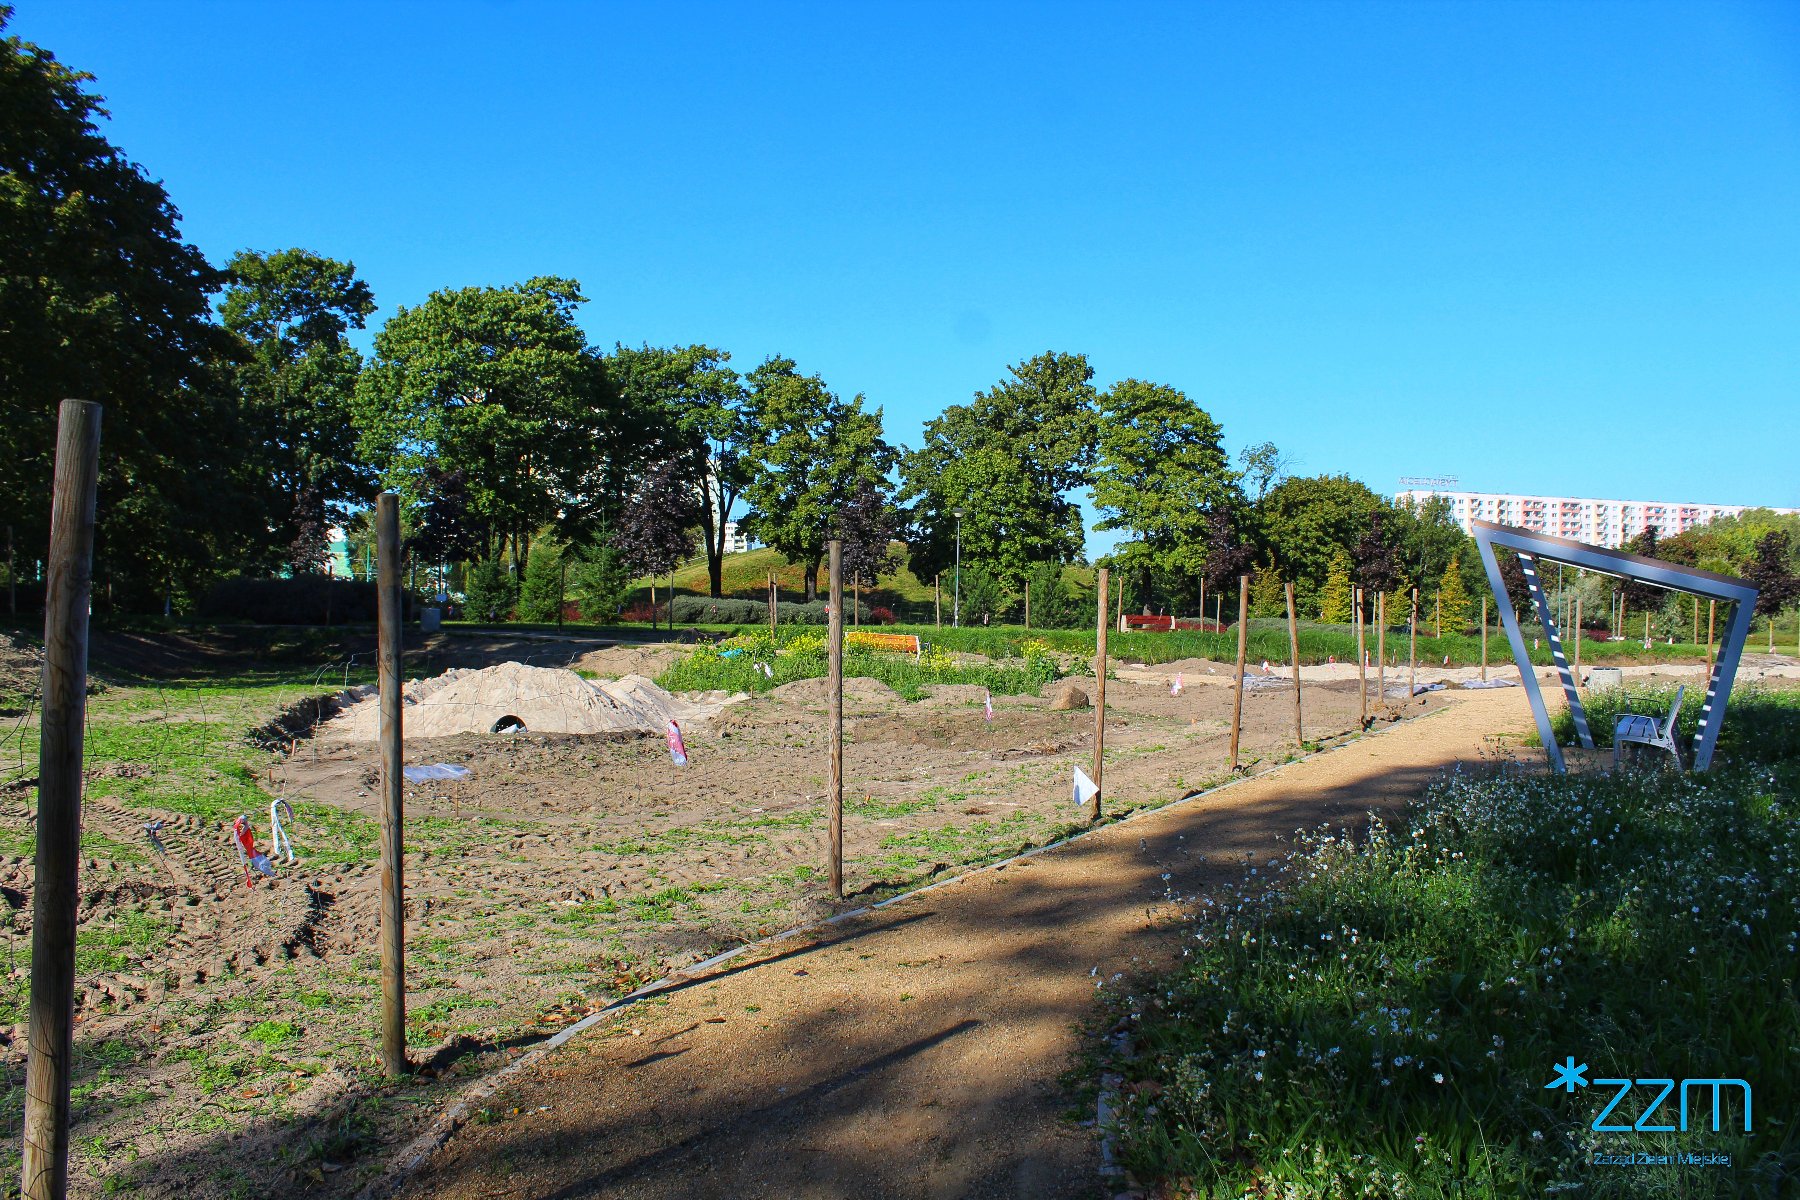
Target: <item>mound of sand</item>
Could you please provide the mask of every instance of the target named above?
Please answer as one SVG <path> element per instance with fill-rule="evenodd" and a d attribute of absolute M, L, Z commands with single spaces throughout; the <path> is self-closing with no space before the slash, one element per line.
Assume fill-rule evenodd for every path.
<path fill-rule="evenodd" d="M 515 723 L 534 733 L 662 732 L 670 718 L 685 722 L 711 717 L 723 706 L 718 703 L 693 703 L 674 696 L 640 675 L 627 675 L 613 682 L 592 683 L 568 670 L 507 662 L 479 670 L 452 669 L 436 677 L 408 684 L 404 691 L 403 728 L 408 739 L 492 733 Z M 351 703 L 324 727 L 324 731 L 350 741 L 373 741 L 379 737 L 379 697 L 370 695 Z"/>
<path fill-rule="evenodd" d="M 822 677 L 792 681 L 774 688 L 768 693 L 771 697 L 802 704 L 824 704 L 827 700 L 828 681 Z M 848 677 L 843 680 L 844 695 L 847 700 L 876 703 L 899 702 L 900 697 L 890 686 L 879 680 L 863 677 Z"/>
<path fill-rule="evenodd" d="M 987 697 L 987 689 L 974 684 L 939 684 L 927 686 L 923 691 L 928 698 L 926 703 L 935 706 L 961 706 L 981 703 Z"/>
<path fill-rule="evenodd" d="M 574 665 L 599 676 L 617 678 L 630 674 L 652 677 L 658 675 L 682 655 L 683 651 L 676 646 L 654 645 L 621 645 L 590 652 L 582 656 Z"/>

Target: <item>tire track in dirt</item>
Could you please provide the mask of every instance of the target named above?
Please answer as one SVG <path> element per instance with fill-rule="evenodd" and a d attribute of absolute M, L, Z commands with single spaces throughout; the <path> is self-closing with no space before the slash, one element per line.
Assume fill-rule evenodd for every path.
<path fill-rule="evenodd" d="M 760 958 L 714 978 L 678 985 L 572 1042 L 511 1082 L 401 1190 L 408 1197 L 584 1197 L 1081 1197 L 1101 1195 L 1095 1135 L 1068 1120 L 1069 1095 L 1060 1078 L 1083 1046 L 1076 1025 L 1091 1012 L 1097 981 L 1165 962 L 1175 946 L 1170 896 L 1192 894 L 1237 877 L 1245 858 L 1281 854 L 1280 838 L 1300 827 L 1357 820 L 1367 810 L 1393 811 L 1453 763 L 1491 756 L 1528 721 L 1515 692 L 1461 694 L 1444 712 L 1096 832 L 1051 852 L 970 876 L 828 929 L 758 951 Z"/>

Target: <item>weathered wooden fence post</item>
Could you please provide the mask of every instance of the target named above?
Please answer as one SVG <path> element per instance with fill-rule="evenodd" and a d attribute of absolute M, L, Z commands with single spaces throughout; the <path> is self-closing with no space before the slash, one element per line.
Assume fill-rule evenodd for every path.
<path fill-rule="evenodd" d="M 67 1193 L 74 982 L 77 927 L 87 656 L 101 405 L 66 399 L 60 409 L 52 497 L 51 539 L 47 564 L 33 919 L 21 1193 L 25 1200 L 61 1200 Z"/>
<path fill-rule="evenodd" d="M 828 813 L 829 867 L 830 884 L 833 896 L 841 899 L 843 895 L 843 787 L 842 768 L 843 746 L 843 696 L 842 541 L 834 538 L 829 541 L 828 689 L 827 700 L 829 735 Z"/>
<path fill-rule="evenodd" d="M 1304 746 L 1302 712 L 1301 679 L 1297 633 L 1297 622 L 1295 600 L 1295 585 L 1289 581 L 1285 586 L 1285 590 L 1290 638 L 1290 656 L 1295 685 L 1294 702 L 1295 733 L 1297 746 Z"/>
<path fill-rule="evenodd" d="M 380 950 L 382 981 L 382 1051 L 384 1071 L 390 1076 L 401 1076 L 408 1070 L 404 955 L 403 716 L 402 633 L 400 603 L 401 552 L 397 495 L 386 491 L 377 497 L 376 516 L 378 551 L 378 664 L 382 807 L 381 811 Z"/>
<path fill-rule="evenodd" d="M 1104 755 L 1106 676 L 1107 666 L 1108 602 L 1109 570 L 1101 567 L 1098 572 L 1097 637 L 1095 662 L 1097 677 L 1095 704 L 1095 741 L 1092 778 L 1095 790 L 1088 803 L 1087 816 L 1090 823 L 1097 821 L 1101 817 Z"/>
<path fill-rule="evenodd" d="M 1249 575 L 1240 575 L 1240 601 L 1238 623 L 1238 641 L 1234 682 L 1234 698 L 1230 739 L 1231 770 L 1235 772 L 1239 766 L 1239 749 L 1242 709 L 1245 686 L 1245 671 L 1247 647 L 1247 623 Z"/>

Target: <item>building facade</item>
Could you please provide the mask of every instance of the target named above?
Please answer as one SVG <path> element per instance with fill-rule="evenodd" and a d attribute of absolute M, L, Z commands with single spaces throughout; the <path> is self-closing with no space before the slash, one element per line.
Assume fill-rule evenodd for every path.
<path fill-rule="evenodd" d="M 1413 488 L 1398 490 L 1394 499 L 1419 504 L 1437 495 L 1450 502 L 1452 516 L 1466 533 L 1471 531 L 1471 522 L 1478 519 L 1615 549 L 1653 525 L 1662 537 L 1672 536 L 1723 517 L 1736 516 L 1759 506 L 1526 495 Z M 1786 515 L 1800 513 L 1800 508 L 1772 508 L 1773 512 Z"/>

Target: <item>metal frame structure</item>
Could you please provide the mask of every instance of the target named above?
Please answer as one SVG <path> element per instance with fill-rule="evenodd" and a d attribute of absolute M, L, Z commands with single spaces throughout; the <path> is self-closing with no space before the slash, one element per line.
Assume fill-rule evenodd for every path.
<path fill-rule="evenodd" d="M 1742 579 L 1513 527 L 1473 519 L 1471 527 L 1551 768 L 1560 773 L 1566 769 L 1495 553 L 1497 545 L 1517 552 L 1540 623 L 1546 635 L 1581 746 L 1595 748 L 1549 598 L 1542 587 L 1538 563 L 1548 561 L 1733 604 L 1734 608 L 1722 636 L 1705 695 L 1693 748 L 1693 769 L 1701 772 L 1708 768 L 1754 612 L 1758 590 Z"/>

